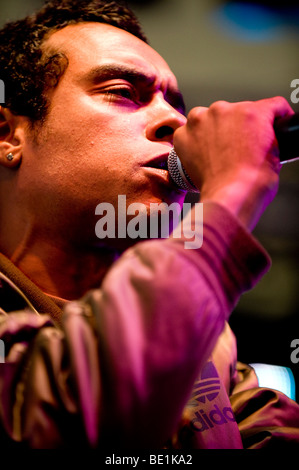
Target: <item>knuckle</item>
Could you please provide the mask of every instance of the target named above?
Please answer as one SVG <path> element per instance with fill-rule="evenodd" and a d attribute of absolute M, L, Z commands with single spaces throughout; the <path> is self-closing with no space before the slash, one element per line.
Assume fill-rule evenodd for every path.
<path fill-rule="evenodd" d="M 281 110 L 286 112 L 290 112 L 293 113 L 293 110 L 291 106 L 287 100 L 287 99 L 281 96 L 280 96 L 276 97 L 276 98 L 278 102 L 278 105 Z"/>
<path fill-rule="evenodd" d="M 241 107 L 240 108 L 241 110 L 244 118 L 246 121 L 247 122 L 251 122 L 256 119 L 259 115 L 259 111 L 258 108 L 255 103 L 247 102 Z"/>
<path fill-rule="evenodd" d="M 252 124 L 256 125 L 258 120 L 261 118 L 261 114 L 260 109 L 257 103 L 258 102 L 250 101 L 244 101 L 235 104 L 235 110 L 234 108 L 235 116 L 236 120 L 239 124 L 244 126 Z"/>
<path fill-rule="evenodd" d="M 287 105 L 289 106 L 288 101 L 282 96 L 277 96 L 273 98 L 272 97 L 273 101 L 275 101 L 280 105 L 284 106 Z"/>
<path fill-rule="evenodd" d="M 232 104 L 227 102 L 227 101 L 222 100 L 218 100 L 210 105 L 209 110 L 210 114 L 217 116 L 220 114 L 227 113 L 230 108 L 232 105 Z"/>
<path fill-rule="evenodd" d="M 189 124 L 192 125 L 196 125 L 201 119 L 203 112 L 203 108 L 201 107 L 193 107 L 189 112 L 187 118 Z"/>
<path fill-rule="evenodd" d="M 282 96 L 275 96 L 275 97 L 263 99 L 259 102 L 267 106 L 267 109 L 271 110 L 271 108 L 274 112 L 281 113 L 293 113 L 293 111 L 287 99 Z"/>

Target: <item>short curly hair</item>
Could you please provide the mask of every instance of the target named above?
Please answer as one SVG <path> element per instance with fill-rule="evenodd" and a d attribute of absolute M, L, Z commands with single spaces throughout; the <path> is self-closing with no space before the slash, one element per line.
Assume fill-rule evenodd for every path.
<path fill-rule="evenodd" d="M 96 22 L 108 24 L 127 31 L 147 43 L 147 39 L 143 33 L 137 18 L 130 8 L 122 2 L 99 0 L 48 0 L 41 9 L 32 15 L 20 20 L 7 23 L 0 32 L 0 78 L 5 84 L 5 102 L 3 106 L 9 108 L 13 114 L 27 116 L 32 123 L 43 120 L 47 113 L 48 104 L 47 91 L 56 86 L 67 67 L 68 61 L 66 56 L 58 52 L 46 53 L 42 51 L 42 45 L 48 34 L 72 24 L 84 22 Z"/>

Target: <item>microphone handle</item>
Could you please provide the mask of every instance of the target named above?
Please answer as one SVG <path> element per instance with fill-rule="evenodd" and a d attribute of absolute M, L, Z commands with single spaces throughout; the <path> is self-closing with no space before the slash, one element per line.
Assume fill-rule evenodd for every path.
<path fill-rule="evenodd" d="M 291 116 L 276 119 L 274 123 L 274 129 L 279 148 L 279 157 L 282 164 L 295 161 L 299 159 L 299 113 L 296 113 Z M 173 148 L 168 157 L 168 169 L 171 177 L 175 184 L 181 189 L 197 193 L 199 192 L 195 185 L 183 166 Z"/>
<path fill-rule="evenodd" d="M 277 119 L 274 123 L 274 129 L 277 140 L 278 141 L 279 151 L 280 152 L 279 157 L 282 164 L 295 160 L 299 158 L 299 113 L 296 113 L 291 116 L 287 116 L 282 118 Z"/>

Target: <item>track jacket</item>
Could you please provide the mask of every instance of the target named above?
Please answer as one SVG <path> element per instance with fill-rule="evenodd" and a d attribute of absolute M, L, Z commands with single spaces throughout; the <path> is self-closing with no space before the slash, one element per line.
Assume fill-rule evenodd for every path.
<path fill-rule="evenodd" d="M 7 446 L 38 448 L 173 448 L 177 449 L 206 448 L 249 448 L 299 446 L 299 406 L 280 392 L 259 388 L 253 370 L 237 362 L 235 338 L 226 323 L 241 294 L 254 286 L 269 267 L 269 257 L 257 241 L 222 207 L 213 203 L 204 203 L 203 245 L 194 251 L 185 249 L 183 241 L 174 238 L 145 241 L 126 251 L 108 272 L 100 287 L 89 292 L 81 299 L 65 303 L 62 309 L 47 296 L 6 258 L 0 254 L 0 337 L 5 347 L 5 362 L 0 364 L 0 442 Z"/>

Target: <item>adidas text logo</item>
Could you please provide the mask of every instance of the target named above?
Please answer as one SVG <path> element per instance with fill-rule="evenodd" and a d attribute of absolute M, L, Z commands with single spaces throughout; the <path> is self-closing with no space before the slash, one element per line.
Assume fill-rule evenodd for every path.
<path fill-rule="evenodd" d="M 230 421 L 236 421 L 232 409 L 229 407 L 224 407 L 222 412 L 216 404 L 213 408 L 210 412 L 206 412 L 202 409 L 195 413 L 196 418 L 192 420 L 191 425 L 195 430 L 201 432 L 214 427 L 216 425 L 220 425 L 228 423 Z"/>

